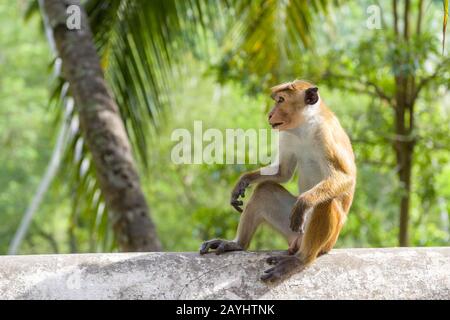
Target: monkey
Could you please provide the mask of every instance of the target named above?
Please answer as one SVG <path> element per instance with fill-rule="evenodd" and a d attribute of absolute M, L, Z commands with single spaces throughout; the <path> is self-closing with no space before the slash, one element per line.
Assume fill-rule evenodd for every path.
<path fill-rule="evenodd" d="M 294 273 L 302 270 L 314 262 L 317 257 L 330 251 L 335 245 L 352 203 L 356 182 L 356 168 L 355 159 L 350 140 L 335 115 L 325 104 L 320 97 L 318 87 L 305 80 L 296 80 L 271 87 L 271 97 L 275 103 L 268 115 L 268 121 L 273 130 L 279 130 L 279 147 L 277 161 L 264 168 L 275 169 L 276 174 L 270 175 L 262 174 L 262 168 L 257 170 L 245 173 L 241 176 L 232 191 L 230 203 L 241 215 L 235 240 L 214 239 L 204 242 L 199 249 L 201 255 L 215 250 L 216 254 L 247 249 L 254 233 L 261 223 L 267 223 L 284 236 L 288 243 L 288 248 L 285 254 L 270 256 L 266 261 L 272 267 L 264 271 L 260 279 L 267 282 L 278 281 Z M 281 185 L 291 179 L 296 169 L 299 171 L 298 189 L 300 196 L 294 196 Z M 256 186 L 248 202 L 242 210 L 246 189 L 252 185 Z"/>

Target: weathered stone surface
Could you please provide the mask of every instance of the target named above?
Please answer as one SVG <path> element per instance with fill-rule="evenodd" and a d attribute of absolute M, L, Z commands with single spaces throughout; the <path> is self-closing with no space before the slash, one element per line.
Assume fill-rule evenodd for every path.
<path fill-rule="evenodd" d="M 258 280 L 261 273 L 268 267 L 263 260 L 270 254 L 266 252 L 245 252 L 231 253 L 220 256 L 212 254 L 201 256 L 196 253 L 128 253 L 106 254 L 54 255 L 22 256 L 0 256 L 0 299 L 7 299 L 450 299 L 450 248 L 390 248 L 388 249 L 346 249 L 334 250 L 329 254 L 319 258 L 316 263 L 304 271 L 293 276 L 284 282 L 269 286 Z"/>

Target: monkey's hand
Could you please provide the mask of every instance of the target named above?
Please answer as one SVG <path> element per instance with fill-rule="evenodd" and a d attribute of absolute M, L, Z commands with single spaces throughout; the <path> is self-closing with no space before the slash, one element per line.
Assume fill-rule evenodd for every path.
<path fill-rule="evenodd" d="M 231 198 L 230 203 L 238 212 L 242 212 L 244 210 L 240 207 L 243 205 L 243 201 L 239 200 L 240 197 L 244 197 L 245 195 L 245 189 L 249 186 L 249 182 L 245 177 L 241 177 L 231 193 Z"/>
<path fill-rule="evenodd" d="M 301 196 L 297 199 L 297 200 L 291 212 L 290 219 L 290 228 L 295 232 L 304 233 L 304 229 L 305 215 L 306 211 L 311 207 L 305 199 Z"/>

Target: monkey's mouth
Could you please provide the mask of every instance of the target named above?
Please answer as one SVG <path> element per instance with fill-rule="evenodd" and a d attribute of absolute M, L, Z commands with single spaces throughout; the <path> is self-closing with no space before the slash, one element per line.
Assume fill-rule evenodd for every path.
<path fill-rule="evenodd" d="M 283 122 L 278 122 L 280 123 L 275 123 L 271 124 L 272 128 L 275 129 L 283 124 Z"/>

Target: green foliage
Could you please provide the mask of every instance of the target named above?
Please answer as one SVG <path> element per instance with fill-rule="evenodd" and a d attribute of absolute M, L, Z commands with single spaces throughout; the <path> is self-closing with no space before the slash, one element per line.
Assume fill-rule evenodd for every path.
<path fill-rule="evenodd" d="M 228 25 L 229 31 L 221 42 L 223 52 L 222 57 L 214 66 L 219 82 L 224 83 L 231 80 L 242 83 L 247 89 L 247 91 L 254 94 L 261 93 L 261 89 L 280 82 L 287 78 L 294 79 L 301 66 L 297 64 L 299 53 L 309 50 L 314 50 L 312 32 L 313 21 L 319 17 L 318 13 L 328 13 L 330 6 L 327 1 L 317 0 L 311 1 L 291 0 L 287 1 L 265 0 L 255 1 L 236 1 L 237 5 L 233 16 Z"/>
<path fill-rule="evenodd" d="M 37 187 L 50 156 L 53 142 L 53 117 L 48 111 L 48 90 L 46 86 L 48 76 L 49 48 L 36 20 L 30 21 L 29 25 L 24 25 L 18 2 L 0 2 L 0 99 L 2 103 L 0 110 L 0 216 L 3 222 L 0 226 L 0 252 L 5 254 L 9 243 L 29 202 Z M 23 247 L 25 252 L 53 252 L 57 250 L 55 243 L 63 241 L 65 217 L 68 213 L 67 201 L 56 196 L 54 192 L 50 192 L 45 199 L 45 203 L 42 207 L 32 226 L 31 231 Z"/>
<path fill-rule="evenodd" d="M 304 1 L 110 1 L 107 7 L 99 0 L 88 0 L 87 5 L 106 76 L 116 96 L 136 154 L 146 195 L 164 248 L 168 251 L 196 250 L 203 240 L 214 237 L 233 238 L 240 216 L 228 203 L 231 190 L 240 174 L 257 166 L 253 165 L 174 165 L 169 158 L 175 142 L 171 140 L 171 132 L 177 128 L 192 129 L 194 120 L 202 120 L 204 128 L 267 128 L 266 114 L 270 104 L 265 91 L 271 85 L 296 78 L 308 78 L 319 83 L 322 97 L 336 114 L 353 141 L 358 167 L 357 189 L 353 205 L 338 243 L 338 247 L 396 246 L 398 230 L 398 202 L 402 189 L 398 182 L 391 142 L 392 111 L 387 101 L 378 98 L 376 88 L 370 83 L 376 83 L 390 96 L 394 91 L 393 74 L 413 69 L 421 78 L 430 75 L 428 65 L 435 66 L 442 58 L 438 34 L 442 25 L 433 23 L 439 7 L 433 4 L 427 8 L 421 37 L 413 37 L 413 44 L 408 52 L 401 46 L 391 46 L 393 35 L 386 30 L 369 30 L 365 27 L 366 11 L 369 1 L 363 1 L 336 9 L 324 5 L 325 1 L 312 1 L 313 6 L 301 9 Z M 48 162 L 56 126 L 61 117 L 61 101 L 48 108 L 47 83 L 51 56 L 35 15 L 25 25 L 21 20 L 22 8 L 10 1 L 0 4 L 0 120 L 0 215 L 4 221 L 0 227 L 0 253 L 5 253 L 9 242 Z M 115 251 L 114 241 L 92 167 L 80 168 L 89 161 L 89 154 L 77 133 L 70 144 L 57 180 L 37 214 L 20 253 Z M 418 144 L 416 149 L 411 207 L 411 244 L 424 246 L 449 245 L 450 182 L 448 66 L 421 95 L 416 107 Z M 286 249 L 285 241 L 272 230 L 263 227 L 255 236 L 251 249 Z M 392 62 L 407 55 L 406 64 L 392 66 Z M 293 193 L 297 193 L 294 181 L 286 186 Z M 61 93 L 61 83 L 57 83 L 55 93 Z M 350 79 L 362 80 L 356 85 Z M 300 10 L 287 10 L 292 6 Z"/>

